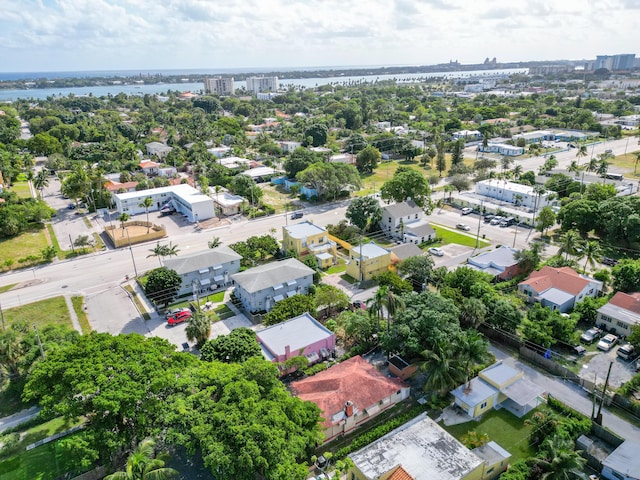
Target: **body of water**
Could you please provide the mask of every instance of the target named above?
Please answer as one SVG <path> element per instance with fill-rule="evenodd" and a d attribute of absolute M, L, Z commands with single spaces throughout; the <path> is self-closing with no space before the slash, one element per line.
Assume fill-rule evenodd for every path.
<path fill-rule="evenodd" d="M 204 87 L 202 83 L 195 83 L 186 82 L 181 83 L 142 85 L 126 84 L 79 87 L 9 90 L 0 90 L 0 101 L 10 101 L 23 98 L 44 99 L 54 96 L 67 96 L 72 94 L 76 96 L 83 96 L 92 95 L 98 97 L 124 93 L 128 95 L 160 94 L 170 90 L 183 92 L 190 91 L 196 93 L 202 91 Z M 400 82 L 416 82 L 430 78 L 454 78 L 487 77 L 527 73 L 528 68 L 519 68 L 515 69 L 465 71 L 455 72 L 433 72 L 421 74 L 398 74 L 359 76 L 343 76 L 291 79 L 282 78 L 279 82 L 281 86 L 285 88 L 290 85 L 297 87 L 311 88 L 323 85 L 332 84 L 352 85 L 367 82 L 371 83 L 377 81 L 394 80 Z M 235 88 L 241 88 L 246 86 L 245 81 L 236 81 Z M 177 73 L 188 75 L 187 71 Z M 166 70 L 161 72 L 166 74 Z"/>

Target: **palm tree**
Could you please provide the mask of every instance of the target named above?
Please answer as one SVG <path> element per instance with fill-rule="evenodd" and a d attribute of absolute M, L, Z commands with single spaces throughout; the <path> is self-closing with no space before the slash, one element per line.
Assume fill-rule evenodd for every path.
<path fill-rule="evenodd" d="M 49 185 L 49 179 L 46 170 L 40 170 L 36 175 L 33 180 L 34 188 L 40 191 L 40 198 L 44 197 L 43 196 L 43 189 Z"/>
<path fill-rule="evenodd" d="M 608 171 L 609 163 L 606 159 L 602 158 L 598 163 L 598 167 L 596 171 L 597 174 L 604 178 L 606 175 Z"/>
<path fill-rule="evenodd" d="M 640 162 L 640 152 L 639 152 L 637 153 L 636 154 L 636 159 L 634 165 L 634 175 L 636 175 L 638 163 Z M 640 140 L 639 143 L 640 145 Z"/>
<path fill-rule="evenodd" d="M 107 480 L 160 480 L 172 478 L 178 475 L 177 471 L 171 468 L 165 467 L 165 459 L 164 455 L 160 455 L 156 456 L 154 452 L 155 446 L 155 441 L 151 438 L 146 438 L 141 441 L 133 452 L 129 456 L 126 463 L 124 471 L 118 471 L 104 478 Z"/>
<path fill-rule="evenodd" d="M 173 245 L 171 241 L 170 240 L 169 244 L 164 246 L 165 249 L 163 255 L 168 257 L 177 256 L 180 250 L 179 250 L 177 245 Z"/>
<path fill-rule="evenodd" d="M 577 160 L 578 159 L 577 163 L 579 166 L 580 160 L 580 159 L 585 157 L 588 155 L 587 148 L 585 145 L 581 145 L 577 150 L 576 155 Z"/>
<path fill-rule="evenodd" d="M 575 160 L 573 160 L 567 168 L 567 171 L 570 172 L 578 173 L 580 169 L 579 163 Z"/>
<path fill-rule="evenodd" d="M 122 237 L 124 237 L 125 227 L 125 223 L 129 220 L 130 216 L 128 213 L 124 212 L 117 217 L 117 220 L 121 222 L 122 233 Z"/>
<path fill-rule="evenodd" d="M 488 344 L 476 330 L 471 329 L 465 331 L 455 348 L 457 359 L 461 368 L 461 372 L 465 377 L 465 390 L 469 391 L 471 387 L 470 383 L 473 366 L 484 361 L 487 355 L 488 348 Z"/>
<path fill-rule="evenodd" d="M 504 156 L 501 159 L 501 163 L 503 175 L 505 171 L 509 169 L 510 166 L 513 161 L 510 157 Z"/>
<path fill-rule="evenodd" d="M 145 208 L 146 217 L 147 225 L 147 233 L 148 235 L 150 230 L 149 215 L 149 208 L 153 206 L 154 201 L 152 197 L 147 197 L 137 206 L 144 208 Z"/>
<path fill-rule="evenodd" d="M 517 164 L 513 169 L 513 174 L 516 179 L 519 179 L 523 172 L 523 168 L 521 164 Z"/>
<path fill-rule="evenodd" d="M 164 245 L 160 245 L 159 240 L 156 245 L 153 249 L 148 249 L 151 253 L 145 258 L 153 257 L 157 257 L 159 261 L 160 266 L 162 267 L 162 263 L 161 259 L 164 255 L 164 251 L 165 247 Z"/>
<path fill-rule="evenodd" d="M 564 254 L 566 259 L 568 260 L 569 255 L 574 255 L 577 247 L 581 240 L 578 230 L 573 229 L 568 231 L 562 236 L 559 250 L 557 251 L 560 255 Z"/>
<path fill-rule="evenodd" d="M 404 309 L 405 305 L 404 301 L 399 297 L 395 295 L 391 289 L 387 287 L 383 287 L 385 291 L 383 293 L 383 304 L 387 311 L 387 334 L 390 330 L 390 324 L 394 317 L 396 313 Z"/>
<path fill-rule="evenodd" d="M 453 351 L 451 344 L 443 341 L 435 344 L 433 350 L 425 350 L 420 354 L 426 359 L 422 364 L 421 368 L 427 375 L 424 387 L 425 390 L 432 390 L 439 394 L 444 394 L 457 385 L 464 377 L 460 375 L 460 370 L 458 360 Z"/>
<path fill-rule="evenodd" d="M 592 269 L 595 265 L 595 261 L 602 255 L 602 250 L 599 243 L 595 241 L 589 241 L 584 244 L 583 253 L 585 260 L 584 270 L 586 273 L 587 264 L 591 265 Z"/>
<path fill-rule="evenodd" d="M 594 172 L 597 170 L 598 166 L 598 160 L 595 158 L 591 158 L 588 164 L 587 165 L 586 170 L 589 172 Z"/>
<path fill-rule="evenodd" d="M 546 457 L 534 459 L 536 466 L 544 472 L 540 477 L 541 480 L 558 480 L 587 479 L 587 475 L 582 472 L 587 460 L 581 456 L 579 451 L 575 450 L 574 446 L 571 441 L 558 435 L 554 435 L 545 439 L 540 446 L 540 450 Z"/>
<path fill-rule="evenodd" d="M 209 318 L 204 312 L 197 310 L 189 320 L 185 330 L 188 341 L 195 341 L 198 348 L 200 348 L 207 340 L 211 332 L 211 323 Z"/>
<path fill-rule="evenodd" d="M 378 323 L 377 331 L 380 332 L 380 325 L 384 316 L 384 297 L 386 294 L 385 289 L 388 287 L 380 287 L 376 292 L 373 297 L 369 298 L 366 302 L 369 309 L 369 316 L 377 316 L 377 325 Z"/>
<path fill-rule="evenodd" d="M 208 242 L 208 246 L 211 250 L 220 246 L 222 242 L 219 237 L 213 237 L 213 239 Z"/>

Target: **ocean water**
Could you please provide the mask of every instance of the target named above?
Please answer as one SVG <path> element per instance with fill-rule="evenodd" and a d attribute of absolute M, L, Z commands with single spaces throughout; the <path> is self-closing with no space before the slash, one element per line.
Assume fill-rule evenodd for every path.
<path fill-rule="evenodd" d="M 0 90 L 0 101 L 11 101 L 24 98 L 45 99 L 49 97 L 74 95 L 79 96 L 92 95 L 98 97 L 124 93 L 130 95 L 161 94 L 172 91 L 200 93 L 205 86 L 201 83 L 183 82 L 185 83 L 162 83 L 146 85 L 129 84 L 60 88 Z M 461 78 L 479 76 L 509 75 L 528 72 L 528 68 L 515 68 L 517 69 L 486 70 L 451 72 L 434 72 L 426 73 L 398 74 L 326 77 L 294 79 L 281 78 L 279 82 L 282 89 L 289 86 L 311 88 L 328 84 L 350 85 L 362 83 L 389 80 L 404 82 L 412 82 L 432 78 Z M 245 81 L 236 81 L 234 87 L 239 88 L 246 86 Z M 188 76 L 188 72 L 182 70 L 172 74 Z M 78 77 L 78 72 L 67 72 L 73 73 L 72 77 Z M 168 74 L 168 70 L 163 70 L 163 74 Z M 103 75 L 106 72 L 93 72 Z M 89 72 L 83 72 L 91 76 Z M 207 72 L 211 70 L 202 70 Z M 234 73 L 238 72 L 237 68 Z"/>

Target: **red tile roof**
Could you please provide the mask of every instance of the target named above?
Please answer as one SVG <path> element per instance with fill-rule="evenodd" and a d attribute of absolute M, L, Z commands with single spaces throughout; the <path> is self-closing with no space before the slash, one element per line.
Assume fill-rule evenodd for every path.
<path fill-rule="evenodd" d="M 621 292 L 617 292 L 611 299 L 609 303 L 616 306 L 635 313 L 640 315 L 640 293 L 634 293 L 628 294 Z"/>
<path fill-rule="evenodd" d="M 315 403 L 324 413 L 325 420 L 324 424 L 325 428 L 332 426 L 332 416 L 343 410 L 347 401 L 353 402 L 354 408 L 360 411 L 377 403 L 403 388 L 407 388 L 407 384 L 399 379 L 385 377 L 376 368 L 361 357 L 356 356 L 315 375 L 291 384 L 291 389 L 296 396 L 303 400 Z"/>
<path fill-rule="evenodd" d="M 156 168 L 160 166 L 160 164 L 152 161 L 144 161 L 139 163 L 140 168 Z"/>
<path fill-rule="evenodd" d="M 138 181 L 133 181 L 121 183 L 120 182 L 108 181 L 104 185 L 107 190 L 111 192 L 116 192 L 121 189 L 128 190 L 134 188 L 138 185 Z"/>
<path fill-rule="evenodd" d="M 393 475 L 389 476 L 387 480 L 416 480 L 401 466 L 400 466 L 391 474 Z"/>
<path fill-rule="evenodd" d="M 562 291 L 575 295 L 579 293 L 589 284 L 589 280 L 581 276 L 574 270 L 569 267 L 554 268 L 546 266 L 538 271 L 532 272 L 528 279 L 523 281 L 518 285 L 529 285 L 536 293 L 541 293 L 551 288 L 555 288 Z"/>

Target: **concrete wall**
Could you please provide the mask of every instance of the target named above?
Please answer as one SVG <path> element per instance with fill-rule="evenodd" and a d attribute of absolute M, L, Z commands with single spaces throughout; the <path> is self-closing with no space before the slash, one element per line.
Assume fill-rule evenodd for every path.
<path fill-rule="evenodd" d="M 141 221 L 133 221 L 124 223 L 125 231 L 119 226 L 111 225 L 105 227 L 105 232 L 116 248 L 128 246 L 130 241 L 131 245 L 159 239 L 163 238 L 167 236 L 165 227 L 162 225 L 157 225 Z M 151 227 L 149 233 L 145 233 L 142 235 L 131 236 L 131 231 L 128 238 L 126 226 L 134 226 Z"/>

